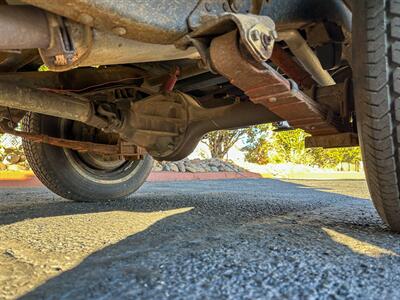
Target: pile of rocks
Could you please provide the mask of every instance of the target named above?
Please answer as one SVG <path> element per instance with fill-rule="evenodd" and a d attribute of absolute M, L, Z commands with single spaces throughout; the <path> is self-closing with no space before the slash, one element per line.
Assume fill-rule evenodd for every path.
<path fill-rule="evenodd" d="M 198 159 L 190 160 L 186 159 L 178 162 L 154 162 L 153 171 L 158 172 L 187 172 L 191 173 L 212 172 L 247 172 L 247 170 L 236 165 L 232 162 L 215 159 L 202 160 Z M 31 170 L 24 154 L 21 146 L 8 148 L 0 145 L 0 171 L 22 171 Z"/>
<path fill-rule="evenodd" d="M 22 149 L 22 146 L 18 145 L 20 146 L 14 147 L 0 146 L 0 171 L 6 171 L 4 170 L 15 171 L 23 171 L 30 170 L 30 168 Z"/>
<path fill-rule="evenodd" d="M 186 159 L 178 162 L 155 162 L 154 164 L 153 171 L 158 172 L 180 172 L 182 173 L 187 172 L 192 173 L 215 172 L 245 172 L 248 171 L 234 164 L 233 162 L 216 159 L 205 159 L 207 160 L 196 159 L 192 160 Z M 14 138 L 3 134 L 0 139 L 0 171 L 21 171 L 30 170 L 30 168 L 23 151 L 20 140 Z"/>
<path fill-rule="evenodd" d="M 158 172 L 187 172 L 191 173 L 212 172 L 246 172 L 248 171 L 234 164 L 233 162 L 216 159 L 212 159 L 202 160 L 198 159 L 190 160 L 186 159 L 178 162 L 155 162 L 153 169 L 153 171 Z"/>

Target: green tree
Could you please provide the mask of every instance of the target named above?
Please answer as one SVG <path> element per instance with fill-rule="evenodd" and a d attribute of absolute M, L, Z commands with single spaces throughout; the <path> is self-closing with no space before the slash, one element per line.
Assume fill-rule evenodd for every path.
<path fill-rule="evenodd" d="M 228 153 L 231 148 L 240 140 L 252 131 L 255 128 L 254 127 L 236 130 L 224 130 L 211 132 L 204 136 L 202 142 L 207 145 L 212 157 L 213 158 L 224 159 Z"/>
<path fill-rule="evenodd" d="M 272 141 L 271 137 L 273 133 L 273 128 L 272 124 L 263 124 L 265 125 L 254 126 L 253 129 L 248 132 L 246 138 L 245 147 L 242 149 L 245 153 L 245 157 L 246 161 L 263 165 L 270 163 L 270 152 L 273 148 Z"/>
<path fill-rule="evenodd" d="M 306 149 L 304 141 L 308 134 L 302 130 L 298 130 L 278 132 L 274 132 L 272 125 L 261 125 L 252 130 L 250 135 L 246 138 L 246 145 L 243 149 L 245 152 L 245 157 L 247 161 L 258 164 L 277 163 L 291 163 L 308 165 L 329 168 L 333 168 L 342 163 L 352 164 L 358 167 L 361 160 L 361 155 L 359 147 L 349 148 L 327 149 L 318 148 Z"/>
<path fill-rule="evenodd" d="M 271 163 L 286 163 L 290 162 L 295 163 L 302 164 L 310 162 L 312 160 L 309 149 L 305 149 L 304 142 L 305 138 L 307 135 L 304 131 L 298 130 L 278 132 L 273 132 L 273 125 L 261 125 L 254 131 L 255 135 L 249 137 L 246 142 L 246 146 L 242 149 L 246 152 L 245 157 L 247 161 L 260 164 Z"/>

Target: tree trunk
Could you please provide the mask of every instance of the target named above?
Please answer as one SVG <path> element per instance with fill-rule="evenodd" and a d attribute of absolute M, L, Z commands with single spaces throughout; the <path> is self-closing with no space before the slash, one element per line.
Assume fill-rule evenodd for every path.
<path fill-rule="evenodd" d="M 211 157 L 215 159 L 223 159 L 227 153 L 222 149 L 222 145 L 215 145 L 210 149 L 211 155 Z"/>

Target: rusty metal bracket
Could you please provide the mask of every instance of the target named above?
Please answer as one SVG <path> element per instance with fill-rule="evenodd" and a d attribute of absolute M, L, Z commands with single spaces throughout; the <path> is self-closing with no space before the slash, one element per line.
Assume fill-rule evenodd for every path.
<path fill-rule="evenodd" d="M 210 51 L 211 61 L 215 70 L 230 80 L 232 84 L 244 91 L 254 103 L 262 104 L 278 116 L 287 121 L 294 127 L 303 129 L 312 135 L 327 135 L 336 134 L 342 131 L 346 131 L 342 126 L 341 122 L 323 106 L 313 100 L 299 90 L 296 83 L 285 78 L 278 73 L 265 63 L 261 63 L 255 64 L 248 60 L 240 47 L 239 41 L 240 39 L 237 31 L 233 31 L 222 36 L 217 37 L 212 41 Z"/>
<path fill-rule="evenodd" d="M 54 72 L 62 72 L 67 71 L 79 66 L 80 63 L 88 57 L 92 49 L 93 43 L 93 31 L 91 27 L 67 20 L 48 12 L 47 17 L 49 25 L 50 37 L 50 44 L 48 48 L 39 49 L 39 53 L 43 61 L 49 69 Z"/>
<path fill-rule="evenodd" d="M 80 141 L 51 137 L 51 136 L 20 131 L 14 129 L 5 124 L 5 122 L 0 122 L 0 130 L 4 133 L 10 134 L 31 141 L 35 143 L 43 143 L 54 146 L 59 147 L 66 148 L 80 152 L 88 152 L 107 155 L 118 155 L 122 156 L 131 160 L 138 160 L 143 159 L 144 154 L 146 153 L 144 149 L 130 143 L 125 142 L 121 141 L 116 145 L 111 145 Z"/>
<path fill-rule="evenodd" d="M 207 17 L 201 26 L 185 37 L 177 42 L 176 46 L 183 49 L 190 46 L 194 46 L 199 49 L 200 54 L 205 62 L 208 62 L 207 52 L 203 50 L 208 48 L 212 37 L 219 36 L 237 29 L 240 34 L 240 38 L 243 45 L 251 55 L 256 62 L 263 62 L 267 60 L 271 57 L 277 35 L 275 28 L 275 24 L 272 19 L 266 16 L 261 16 L 245 14 L 224 13 L 221 15 Z M 198 43 L 192 41 L 197 39 Z"/>
<path fill-rule="evenodd" d="M 259 15 L 262 9 L 264 0 L 201 0 L 196 7 L 188 19 L 189 27 L 193 30 L 195 30 L 202 26 L 206 23 L 212 18 L 217 18 L 225 13 L 251 14 L 255 15 Z"/>

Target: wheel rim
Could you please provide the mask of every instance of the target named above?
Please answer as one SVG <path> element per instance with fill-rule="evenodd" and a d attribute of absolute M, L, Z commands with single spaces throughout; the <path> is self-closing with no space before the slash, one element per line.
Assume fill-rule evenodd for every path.
<path fill-rule="evenodd" d="M 86 179 L 97 183 L 108 184 L 114 184 L 126 182 L 132 178 L 138 171 L 144 163 L 144 160 L 136 161 L 128 161 L 117 156 L 101 155 L 93 153 L 82 153 L 69 149 L 63 148 L 64 152 L 73 169 Z M 114 136 L 108 135 L 96 129 L 74 121 L 66 120 L 60 120 L 60 137 L 68 139 L 74 139 L 84 141 L 102 143 L 109 143 L 117 138 Z"/>

